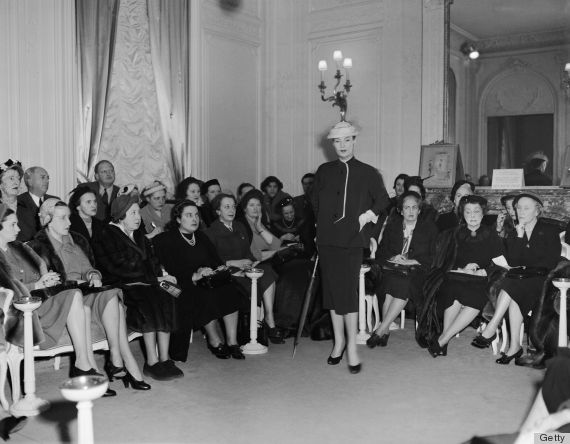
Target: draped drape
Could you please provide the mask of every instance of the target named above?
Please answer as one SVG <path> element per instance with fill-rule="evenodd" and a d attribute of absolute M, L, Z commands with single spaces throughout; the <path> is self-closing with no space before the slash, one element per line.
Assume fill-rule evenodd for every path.
<path fill-rule="evenodd" d="M 190 0 L 147 0 L 150 29 L 151 54 L 156 86 L 161 125 L 167 161 L 171 169 L 174 182 L 178 183 L 184 178 L 186 173 L 189 138 L 189 60 Z"/>
<path fill-rule="evenodd" d="M 120 0 L 76 0 L 76 17 L 77 47 L 80 91 L 79 96 L 79 106 L 80 112 L 76 161 L 77 179 L 81 182 L 87 181 L 98 158 L 108 97 L 117 23 Z"/>
<path fill-rule="evenodd" d="M 515 158 L 516 137 L 514 116 L 506 116 L 499 119 L 499 132 L 500 130 L 499 138 L 499 162 L 498 168 L 504 169 L 505 168 L 515 168 Z"/>

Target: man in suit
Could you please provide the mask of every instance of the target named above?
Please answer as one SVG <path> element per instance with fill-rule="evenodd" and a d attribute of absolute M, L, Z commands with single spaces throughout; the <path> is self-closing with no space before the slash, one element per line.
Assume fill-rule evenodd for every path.
<path fill-rule="evenodd" d="M 113 164 L 107 160 L 101 160 L 95 165 L 94 170 L 95 181 L 82 184 L 82 186 L 87 186 L 94 192 L 97 197 L 97 212 L 95 216 L 98 219 L 106 223 L 110 221 L 110 211 L 111 205 L 117 196 L 119 190 L 118 186 L 114 185 L 115 179 L 115 172 Z"/>
<path fill-rule="evenodd" d="M 529 158 L 527 162 L 527 170 L 524 176 L 526 186 L 552 186 L 552 178 L 548 176 L 545 172 L 548 162 L 548 158 L 543 152 L 534 152 Z"/>
<path fill-rule="evenodd" d="M 28 191 L 21 194 L 17 197 L 17 211 L 18 223 L 21 230 L 17 238 L 20 242 L 26 242 L 32 239 L 36 233 L 41 228 L 38 215 L 41 204 L 47 199 L 56 197 L 47 194 L 50 179 L 47 171 L 43 168 L 35 166 L 25 170 L 23 178 Z"/>

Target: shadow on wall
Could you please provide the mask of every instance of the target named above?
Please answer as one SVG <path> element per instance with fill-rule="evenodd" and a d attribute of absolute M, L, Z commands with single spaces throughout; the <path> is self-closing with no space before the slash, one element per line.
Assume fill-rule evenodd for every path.
<path fill-rule="evenodd" d="M 240 10 L 242 6 L 242 0 L 219 0 L 219 4 L 221 9 L 228 12 L 233 13 L 238 13 Z"/>

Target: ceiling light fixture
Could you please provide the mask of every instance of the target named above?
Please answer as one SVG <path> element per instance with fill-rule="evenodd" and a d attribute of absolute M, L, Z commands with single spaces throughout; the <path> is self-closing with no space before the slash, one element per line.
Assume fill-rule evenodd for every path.
<path fill-rule="evenodd" d="M 474 43 L 466 41 L 462 45 L 460 49 L 463 54 L 464 54 L 472 60 L 473 60 L 477 59 L 480 55 L 480 54 Z"/>

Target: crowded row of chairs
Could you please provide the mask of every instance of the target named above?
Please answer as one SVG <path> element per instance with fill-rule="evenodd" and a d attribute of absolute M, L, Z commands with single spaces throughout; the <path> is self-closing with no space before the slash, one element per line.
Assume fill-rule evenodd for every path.
<path fill-rule="evenodd" d="M 139 190 L 134 186 L 117 187 L 113 165 L 107 160 L 95 165 L 95 181 L 78 186 L 70 194 L 68 203 L 48 194 L 49 174 L 41 167 L 31 167 L 24 172 L 19 162 L 9 160 L 0 166 L 0 285 L 13 291 L 16 297 L 29 294 L 41 297 L 44 302 L 35 313 L 34 343 L 42 350 L 71 342 L 76 356 L 70 376 L 99 373 L 92 346 L 95 338 L 106 338 L 110 354 L 104 368 L 110 380 L 121 378 L 125 385 L 142 390 L 151 389 L 141 375 L 162 381 L 184 376 L 174 361 L 187 361 L 191 331 L 200 328 L 205 332 L 208 349 L 218 358 L 243 360 L 241 331 L 247 331 L 247 320 L 238 314 L 248 314 L 251 283 L 242 273 L 253 265 L 265 271 L 257 283 L 263 307 L 263 333 L 272 344 L 282 344 L 296 326 L 315 251 L 311 191 L 314 175 L 302 176 L 303 194 L 294 198 L 283 191 L 283 184 L 273 175 L 264 180 L 259 191 L 250 183 L 242 183 L 235 194 L 223 193 L 219 181 L 186 178 L 176 187 L 174 199 L 168 199 L 166 186 L 157 180 Z M 540 199 L 526 192 L 504 198 L 505 211 L 486 226 L 486 200 L 474 195 L 471 182 L 457 181 L 450 195 L 455 209 L 442 214 L 425 202 L 425 189 L 420 178 L 401 175 L 394 182 L 395 195 L 384 217 L 370 229 L 370 252 L 378 270 L 371 286 L 382 303 L 382 321 L 367 341 L 369 347 L 387 346 L 391 324 L 411 300 L 418 316 L 418 341 L 433 357 L 446 355 L 448 342 L 477 318 L 491 297 L 488 325 L 473 342 L 473 346 L 488 347 L 504 315 L 508 311 L 511 330 L 519 331 L 523 317 L 539 299 L 543 282 L 560 258 L 559 232 L 539 222 Z M 22 345 L 20 317 L 12 310 L 6 313 L 5 334 L 8 342 Z M 141 332 L 147 359 L 141 371 L 129 348 L 129 331 Z M 509 275 L 492 261 L 503 255 L 511 266 L 546 267 L 522 278 Z M 504 365 L 522 354 L 513 342 L 500 360 Z M 29 191 L 20 194 L 22 179 Z M 522 286 L 531 298 L 518 293 Z"/>

